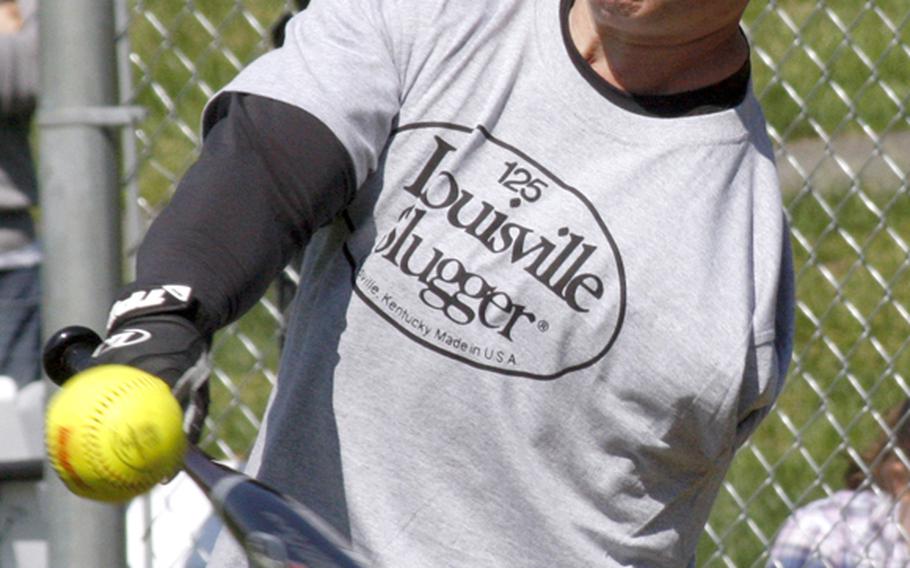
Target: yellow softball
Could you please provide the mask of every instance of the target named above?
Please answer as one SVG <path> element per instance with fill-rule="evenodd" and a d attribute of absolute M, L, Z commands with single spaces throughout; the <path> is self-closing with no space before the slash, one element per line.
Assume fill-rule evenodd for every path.
<path fill-rule="evenodd" d="M 91 368 L 74 376 L 52 397 L 46 412 L 46 445 L 50 464 L 71 491 L 81 496 L 102 501 L 124 501 L 146 492 L 159 482 L 175 473 L 182 463 L 187 442 L 182 428 L 183 414 L 177 401 L 164 381 L 139 369 L 122 365 L 104 365 Z"/>

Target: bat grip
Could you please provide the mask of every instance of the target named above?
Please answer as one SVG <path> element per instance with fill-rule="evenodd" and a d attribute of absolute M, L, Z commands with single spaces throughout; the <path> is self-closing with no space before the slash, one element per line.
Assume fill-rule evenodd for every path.
<path fill-rule="evenodd" d="M 89 328 L 81 326 L 69 326 L 58 331 L 48 339 L 44 347 L 42 361 L 45 372 L 54 383 L 61 386 L 72 376 L 88 367 L 93 353 L 102 340 L 94 331 Z"/>

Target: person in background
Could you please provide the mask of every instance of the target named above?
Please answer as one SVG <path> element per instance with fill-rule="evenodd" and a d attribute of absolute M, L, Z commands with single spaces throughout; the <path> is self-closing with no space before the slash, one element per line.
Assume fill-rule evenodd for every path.
<path fill-rule="evenodd" d="M 861 455 L 861 464 L 852 459 L 845 474 L 845 488 L 826 498 L 817 500 L 795 511 L 783 525 L 770 552 L 768 568 L 852 568 L 862 566 L 885 568 L 910 566 L 910 490 L 910 399 L 891 409 L 887 416 L 885 432 Z"/>
<path fill-rule="evenodd" d="M 29 138 L 31 120 L 36 107 L 38 72 L 37 0 L 0 0 L 0 376 L 12 378 L 20 388 L 40 377 L 40 292 L 39 267 L 41 255 L 37 244 L 31 210 L 37 203 L 37 185 Z"/>

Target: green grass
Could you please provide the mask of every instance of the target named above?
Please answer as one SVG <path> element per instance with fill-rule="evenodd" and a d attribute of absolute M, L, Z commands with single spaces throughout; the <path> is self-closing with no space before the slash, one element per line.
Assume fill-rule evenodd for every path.
<path fill-rule="evenodd" d="M 905 0 L 879 0 L 871 4 L 854 0 L 831 0 L 824 2 L 786 0 L 757 2 L 753 0 L 744 18 L 756 55 L 753 59 L 755 89 L 767 112 L 769 125 L 784 139 L 857 131 L 865 126 L 879 132 L 908 128 L 908 116 L 901 110 L 907 106 L 910 93 L 910 55 L 906 52 L 910 39 L 910 11 Z M 874 5 L 875 10 L 867 9 L 866 5 Z"/>
<path fill-rule="evenodd" d="M 141 126 L 141 159 L 144 165 L 138 173 L 144 198 L 159 207 L 171 194 L 176 180 L 197 156 L 201 109 L 210 96 L 229 81 L 243 65 L 269 49 L 268 31 L 289 2 L 239 2 L 224 0 L 203 0 L 190 3 L 183 0 L 154 0 L 134 3 L 129 33 L 134 58 L 131 68 L 134 87 L 134 103 L 145 107 L 149 114 Z"/>
<path fill-rule="evenodd" d="M 843 188 L 834 187 L 786 196 L 792 224 L 799 302 L 794 366 L 777 407 L 735 461 L 709 521 L 721 544 L 705 535 L 699 546 L 700 566 L 760 566 L 766 545 L 791 509 L 841 486 L 845 444 L 859 449 L 879 434 L 868 409 L 882 411 L 904 396 L 897 377 L 910 377 L 910 325 L 898 305 L 910 307 L 909 260 L 901 240 L 910 242 L 910 197 L 891 188 L 868 188 L 867 202 Z M 906 0 L 855 1 L 753 0 L 744 19 L 754 48 L 754 83 L 775 139 L 787 143 L 822 132 L 832 136 L 868 130 L 881 134 L 908 128 L 910 13 Z M 133 48 L 134 103 L 148 108 L 149 116 L 140 126 L 139 188 L 152 214 L 168 200 L 176 181 L 197 156 L 199 113 L 207 97 L 233 77 L 239 67 L 269 48 L 262 34 L 285 8 L 287 2 L 197 0 L 191 4 L 204 19 L 190 13 L 186 0 L 136 0 L 129 35 Z M 213 422 L 205 447 L 216 453 L 245 454 L 269 394 L 271 373 L 277 365 L 279 331 L 272 313 L 259 306 L 216 340 Z M 881 17 L 887 17 L 899 28 L 892 32 Z"/>
<path fill-rule="evenodd" d="M 788 204 L 794 235 L 794 259 L 798 276 L 797 297 L 802 306 L 797 315 L 794 360 L 788 382 L 776 408 L 737 457 L 727 480 L 736 492 L 722 491 L 709 522 L 722 535 L 721 548 L 737 566 L 750 566 L 762 561 L 765 545 L 759 534 L 770 540 L 793 506 L 798 506 L 825 495 L 825 490 L 840 490 L 847 461 L 844 452 L 845 445 L 862 450 L 882 433 L 869 409 L 882 413 L 904 398 L 907 386 L 896 377 L 910 378 L 910 324 L 896 306 L 910 306 L 910 261 L 903 245 L 889 235 L 889 231 L 910 242 L 910 195 L 873 191 L 869 198 L 882 212 L 881 219 L 870 213 L 868 205 L 848 191 L 830 190 L 819 195 L 790 196 Z M 698 552 L 704 566 L 725 566 L 714 542 L 705 535 Z M 838 213 L 832 221 L 816 201 L 824 198 Z M 784 492 L 782 497 L 771 481 Z"/>
<path fill-rule="evenodd" d="M 263 414 L 277 367 L 281 343 L 280 330 L 273 315 L 260 303 L 241 319 L 217 336 L 214 348 L 217 371 L 212 379 L 213 395 L 210 418 L 216 426 L 208 432 L 207 448 L 218 454 L 225 453 L 215 449 L 212 438 L 216 437 L 229 447 L 231 456 L 245 456 L 258 430 L 259 419 Z M 274 291 L 270 291 L 266 300 L 274 301 Z"/>

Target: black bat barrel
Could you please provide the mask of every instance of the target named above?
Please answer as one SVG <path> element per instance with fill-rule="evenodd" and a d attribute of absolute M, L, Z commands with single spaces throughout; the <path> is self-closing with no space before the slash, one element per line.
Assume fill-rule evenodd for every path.
<path fill-rule="evenodd" d="M 200 450 L 191 445 L 185 457 L 185 470 L 204 491 L 245 550 L 252 566 L 300 568 L 364 568 L 365 564 L 350 548 L 342 537 L 331 526 L 300 504 L 274 490 L 231 469 L 214 462 Z"/>

